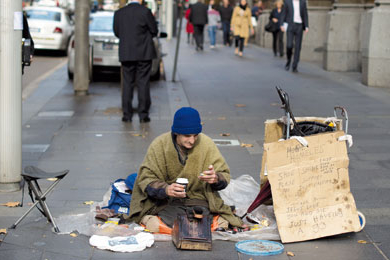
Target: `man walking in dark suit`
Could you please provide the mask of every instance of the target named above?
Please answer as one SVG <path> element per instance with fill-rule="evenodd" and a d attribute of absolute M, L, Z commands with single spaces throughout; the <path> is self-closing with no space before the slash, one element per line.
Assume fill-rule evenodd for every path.
<path fill-rule="evenodd" d="M 284 68 L 288 71 L 290 69 L 292 53 L 294 48 L 293 72 L 298 72 L 298 69 L 297 69 L 300 56 L 301 46 L 302 42 L 303 32 L 307 33 L 309 29 L 308 17 L 306 0 L 284 0 L 284 8 L 281 14 L 280 23 L 281 29 L 283 32 L 287 29 L 287 62 Z"/>
<path fill-rule="evenodd" d="M 230 33 L 231 31 L 230 26 L 233 9 L 229 2 L 229 0 L 223 0 L 223 5 L 218 8 L 221 18 L 223 33 L 223 41 L 224 45 L 229 46 L 231 46 L 230 37 Z"/>
<path fill-rule="evenodd" d="M 204 34 L 204 27 L 208 22 L 208 18 L 207 13 L 208 9 L 207 5 L 204 4 L 202 0 L 198 0 L 198 2 L 190 7 L 191 9 L 189 21 L 193 24 L 194 28 L 194 36 L 196 43 L 196 50 L 203 50 Z"/>
<path fill-rule="evenodd" d="M 156 52 L 153 41 L 153 37 L 157 36 L 158 31 L 156 22 L 154 17 L 149 9 L 141 4 L 142 0 L 131 0 L 129 4 L 115 12 L 114 19 L 114 33 L 120 39 L 119 46 L 119 60 L 122 65 L 123 80 L 122 101 L 123 117 L 122 122 L 131 122 L 133 113 L 132 103 L 133 95 L 133 91 L 136 85 L 138 89 L 138 114 L 141 123 L 145 123 L 150 122 L 149 113 L 149 109 L 151 105 L 150 90 L 150 74 L 152 63 L 152 59 L 156 58 Z"/>

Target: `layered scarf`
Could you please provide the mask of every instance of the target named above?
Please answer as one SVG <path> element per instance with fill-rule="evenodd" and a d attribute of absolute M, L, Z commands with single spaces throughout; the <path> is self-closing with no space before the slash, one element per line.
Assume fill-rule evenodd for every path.
<path fill-rule="evenodd" d="M 247 6 L 247 4 L 244 5 L 240 4 L 239 3 L 239 6 L 242 10 L 246 10 Z"/>

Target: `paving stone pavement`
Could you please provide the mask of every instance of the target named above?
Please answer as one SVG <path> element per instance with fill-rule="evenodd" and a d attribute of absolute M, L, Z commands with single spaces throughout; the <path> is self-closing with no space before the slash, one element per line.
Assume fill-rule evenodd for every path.
<path fill-rule="evenodd" d="M 293 111 L 296 116 L 332 116 L 334 105 L 341 105 L 347 108 L 350 116 L 349 131 L 354 137 L 354 145 L 349 151 L 351 188 L 358 208 L 366 215 L 367 225 L 363 231 L 310 241 L 285 245 L 286 251 L 295 252 L 295 258 L 284 254 L 263 259 L 390 259 L 390 202 L 388 194 L 390 190 L 389 164 L 390 106 L 390 94 L 388 90 L 371 88 L 361 85 L 359 73 L 333 73 L 323 71 L 318 64 L 301 62 L 298 75 L 283 70 L 284 60 L 273 56 L 270 50 L 248 45 L 242 58 L 235 56 L 233 49 L 219 45 L 212 50 L 206 45 L 205 52 L 196 52 L 194 47 L 182 41 L 176 83 L 171 80 L 175 42 L 163 40 L 164 52 L 169 53 L 164 59 L 166 81 L 152 82 L 151 89 L 152 103 L 150 124 L 140 125 L 135 117 L 132 124 L 121 123 L 120 104 L 120 83 L 111 79 L 90 83 L 90 95 L 83 97 L 74 97 L 71 83 L 66 79 L 66 67 L 61 68 L 42 82 L 39 87 L 23 104 L 23 166 L 36 165 L 48 171 L 70 169 L 70 173 L 58 186 L 49 197 L 48 202 L 54 216 L 87 212 L 89 207 L 82 203 L 89 200 L 100 201 L 112 181 L 124 177 L 137 170 L 151 141 L 161 133 L 169 131 L 173 114 L 179 106 L 191 105 L 200 111 L 204 125 L 204 132 L 213 138 L 221 138 L 219 133 L 231 133 L 230 139 L 236 139 L 242 142 L 255 144 L 253 148 L 231 147 L 221 147 L 221 151 L 230 166 L 233 179 L 246 173 L 258 180 L 261 163 L 264 121 L 270 118 L 279 118 L 283 112 L 278 108 L 279 101 L 274 86 L 280 86 L 289 93 Z M 90 248 L 87 236 L 74 237 L 52 234 L 50 225 L 35 210 L 14 230 L 9 230 L 0 245 L 0 259 L 194 259 L 239 259 L 232 242 L 214 241 L 212 252 L 185 252 L 176 250 L 170 242 L 158 242 L 150 249 L 137 253 L 116 253 Z M 0 228 L 9 227 L 27 208 L 0 208 Z M 0 203 L 21 200 L 21 192 L 0 193 Z M 369 244 L 358 244 L 357 240 L 366 240 Z M 244 103 L 244 108 L 235 106 Z"/>

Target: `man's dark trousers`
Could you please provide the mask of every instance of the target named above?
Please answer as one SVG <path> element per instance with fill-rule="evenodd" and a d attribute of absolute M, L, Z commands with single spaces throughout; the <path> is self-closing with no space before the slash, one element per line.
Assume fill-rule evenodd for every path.
<path fill-rule="evenodd" d="M 294 49 L 294 54 L 293 69 L 295 68 L 296 69 L 297 68 L 300 57 L 301 46 L 303 34 L 303 29 L 302 24 L 298 23 L 292 23 L 294 24 L 288 26 L 287 33 L 287 60 L 290 64 L 293 51 L 293 47 Z"/>
<path fill-rule="evenodd" d="M 204 25 L 199 25 L 201 24 L 195 25 L 194 23 L 194 36 L 196 43 L 197 47 L 199 48 L 203 48 L 204 38 Z"/>
<path fill-rule="evenodd" d="M 122 62 L 123 83 L 122 104 L 123 114 L 125 118 L 130 119 L 132 118 L 133 112 L 132 102 L 133 98 L 133 93 L 137 81 L 138 95 L 138 111 L 139 119 L 142 120 L 148 117 L 148 112 L 151 105 L 150 88 L 150 76 L 152 61 L 148 60 L 149 61 L 128 61 Z"/>
<path fill-rule="evenodd" d="M 225 46 L 227 43 L 230 47 L 231 44 L 230 39 L 230 22 L 228 21 L 222 21 L 223 36 L 223 40 Z"/>
<path fill-rule="evenodd" d="M 284 54 L 283 38 L 284 34 L 281 30 L 276 30 L 278 31 L 272 32 L 273 36 L 273 50 L 276 57 L 278 50 L 280 55 L 281 56 L 285 55 Z"/>

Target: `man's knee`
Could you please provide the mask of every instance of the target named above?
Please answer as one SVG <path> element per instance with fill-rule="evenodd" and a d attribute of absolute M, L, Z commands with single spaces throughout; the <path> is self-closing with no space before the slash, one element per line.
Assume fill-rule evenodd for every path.
<path fill-rule="evenodd" d="M 229 222 L 221 216 L 219 216 L 217 221 L 218 223 L 218 228 L 222 228 L 226 230 L 227 230 L 229 226 Z"/>
<path fill-rule="evenodd" d="M 142 223 L 146 228 L 147 229 L 152 232 L 155 233 L 159 232 L 160 221 L 158 217 L 156 216 L 151 215 L 147 215 L 143 217 L 141 221 L 141 225 Z"/>

